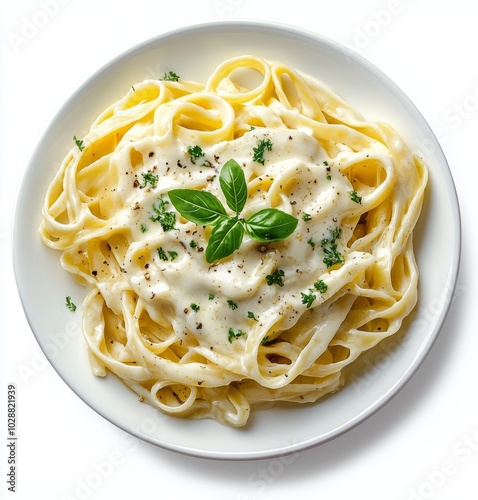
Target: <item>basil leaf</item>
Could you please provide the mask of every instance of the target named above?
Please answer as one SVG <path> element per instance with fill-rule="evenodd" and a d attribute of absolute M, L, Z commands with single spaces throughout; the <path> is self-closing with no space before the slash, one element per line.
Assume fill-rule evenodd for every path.
<path fill-rule="evenodd" d="M 199 225 L 213 225 L 223 217 L 227 215 L 223 206 L 217 197 L 211 193 L 197 190 L 187 189 L 175 189 L 168 192 L 169 199 L 178 212 L 186 219 Z"/>
<path fill-rule="evenodd" d="M 270 241 L 278 241 L 286 238 L 291 235 L 297 226 L 298 220 L 294 217 L 280 210 L 271 208 L 272 209 L 264 209 L 254 214 L 245 221 L 245 229 L 251 238 L 261 242 Z"/>
<path fill-rule="evenodd" d="M 223 218 L 213 229 L 209 239 L 205 254 L 207 262 L 211 263 L 228 256 L 240 247 L 244 233 L 244 228 L 241 221 L 236 218 Z"/>
<path fill-rule="evenodd" d="M 227 204 L 237 215 L 243 210 L 247 199 L 247 186 L 244 173 L 241 167 L 234 159 L 229 159 L 224 165 L 221 170 L 219 178 L 221 188 L 225 196 Z"/>

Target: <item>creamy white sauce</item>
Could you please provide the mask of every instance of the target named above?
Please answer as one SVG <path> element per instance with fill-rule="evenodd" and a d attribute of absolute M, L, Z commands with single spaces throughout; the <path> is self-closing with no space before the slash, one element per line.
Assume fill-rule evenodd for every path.
<path fill-rule="evenodd" d="M 157 141 L 154 136 L 133 143 L 142 160 L 131 170 L 131 146 L 123 147 L 114 158 L 122 174 L 117 188 L 127 208 L 117 215 L 134 234 L 134 241 L 127 252 L 123 266 L 124 278 L 143 301 L 146 308 L 156 322 L 165 326 L 173 322 L 177 337 L 192 335 L 197 339 L 201 354 L 211 357 L 243 348 L 249 336 L 264 335 L 270 324 L 283 329 L 291 327 L 307 307 L 303 302 L 302 292 L 308 294 L 318 279 L 330 282 L 331 275 L 323 261 L 324 256 L 320 241 L 330 237 L 331 230 L 342 225 L 342 218 L 353 209 L 354 203 L 347 193 L 353 190 L 347 178 L 324 152 L 316 140 L 302 131 L 281 129 L 250 131 L 237 139 L 202 148 L 205 156 L 193 163 L 187 153 L 188 143 Z M 159 223 L 150 221 L 153 205 L 161 196 L 167 201 L 167 191 L 175 188 L 204 189 L 214 194 L 227 206 L 219 184 L 220 167 L 232 157 L 243 167 L 248 185 L 249 196 L 241 216 L 245 218 L 263 208 L 275 207 L 299 218 L 297 230 L 288 238 L 279 242 L 262 244 L 245 235 L 241 246 L 231 257 L 209 265 L 204 258 L 210 230 L 183 219 L 177 214 L 176 229 L 165 232 Z M 253 160 L 253 148 L 265 137 L 273 143 L 272 150 L 265 152 L 265 165 Z M 277 270 L 283 271 L 283 287 L 276 284 L 268 285 L 266 277 Z M 347 263 L 338 272 L 345 273 L 347 266 L 358 265 L 346 254 L 347 248 L 339 238 L 338 245 Z M 158 176 L 156 188 L 143 184 L 142 174 L 148 171 Z M 228 334 L 230 328 L 246 334 L 231 341 Z M 314 290 L 317 303 L 328 295 Z M 119 294 L 106 294 L 107 300 L 118 301 Z M 160 259 L 157 248 L 163 249 L 168 260 Z M 166 210 L 174 212 L 174 207 L 169 203 Z M 309 221 L 303 220 L 304 213 L 311 217 Z"/>

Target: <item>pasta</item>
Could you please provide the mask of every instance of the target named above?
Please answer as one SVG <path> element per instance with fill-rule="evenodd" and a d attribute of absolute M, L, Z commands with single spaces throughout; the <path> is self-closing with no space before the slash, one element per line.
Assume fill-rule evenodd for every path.
<path fill-rule="evenodd" d="M 235 428 L 247 424 L 252 408 L 279 402 L 311 403 L 340 389 L 344 382 L 343 369 L 385 338 L 396 333 L 417 302 L 418 271 L 413 248 L 413 230 L 419 216 L 427 182 L 427 167 L 415 157 L 390 125 L 368 121 L 319 80 L 283 64 L 247 55 L 223 61 L 204 83 L 184 81 L 171 72 L 160 80 L 149 79 L 133 85 L 124 96 L 101 113 L 85 136 L 71 148 L 46 193 L 40 232 L 43 243 L 61 252 L 61 266 L 89 289 L 82 307 L 84 336 L 95 376 L 114 373 L 142 400 L 171 416 L 213 419 Z M 242 233 L 230 255 L 209 262 L 204 258 L 215 228 L 188 220 L 173 204 L 169 194 L 177 188 L 209 193 L 226 209 L 228 220 L 245 227 L 253 214 L 272 208 L 295 218 L 297 228 L 287 237 L 274 241 L 267 233 L 261 241 Z M 247 200 L 235 216 L 221 182 L 221 170 L 230 159 L 238 163 L 247 187 Z M 219 215 L 215 220 L 225 222 L 226 216 Z"/>

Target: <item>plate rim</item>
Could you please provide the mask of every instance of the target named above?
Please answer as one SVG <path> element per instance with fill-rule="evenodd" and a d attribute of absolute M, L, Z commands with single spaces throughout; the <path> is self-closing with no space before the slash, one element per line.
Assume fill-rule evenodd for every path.
<path fill-rule="evenodd" d="M 15 198 L 12 231 L 12 257 L 15 281 L 25 316 L 32 332 L 40 348 L 44 352 L 34 320 L 27 311 L 27 305 L 21 289 L 21 275 L 18 249 L 20 234 L 21 207 L 19 203 L 28 183 L 28 175 L 35 167 L 35 157 L 63 113 L 78 95 L 98 78 L 127 57 L 134 57 L 148 49 L 177 37 L 191 36 L 196 33 L 215 32 L 223 32 L 232 27 L 237 30 L 252 30 L 274 36 L 281 34 L 298 37 L 302 40 L 326 46 L 334 51 L 339 51 L 358 62 L 358 64 L 390 87 L 413 108 L 415 113 L 420 116 L 430 135 L 446 167 L 450 183 L 449 192 L 452 199 L 454 227 L 453 250 L 454 259 L 449 268 L 449 277 L 450 285 L 445 296 L 445 302 L 434 327 L 427 336 L 427 340 L 416 354 L 415 360 L 385 394 L 346 423 L 322 436 L 293 445 L 260 451 L 212 451 L 186 447 L 157 441 L 151 436 L 144 435 L 106 417 L 101 411 L 80 395 L 80 391 L 72 386 L 50 358 L 46 356 L 50 364 L 70 390 L 94 411 L 109 422 L 126 432 L 154 445 L 175 452 L 195 457 L 225 460 L 251 460 L 277 457 L 306 450 L 329 442 L 355 428 L 380 410 L 394 398 L 411 380 L 429 354 L 442 330 L 451 307 L 460 269 L 462 248 L 462 224 L 459 200 L 451 169 L 440 144 L 432 129 L 418 108 L 403 90 L 385 73 L 359 53 L 344 44 L 312 31 L 283 23 L 273 23 L 262 21 L 215 21 L 185 26 L 153 36 L 123 51 L 105 63 L 80 83 L 68 97 L 60 105 L 47 122 L 47 126 L 34 148 L 24 172 Z"/>

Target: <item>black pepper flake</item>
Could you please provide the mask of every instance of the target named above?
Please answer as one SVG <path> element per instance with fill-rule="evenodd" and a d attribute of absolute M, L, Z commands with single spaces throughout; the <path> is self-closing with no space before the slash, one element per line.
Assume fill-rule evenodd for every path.
<path fill-rule="evenodd" d="M 99 271 L 94 270 L 90 273 L 94 276 L 97 276 L 98 272 Z"/>

